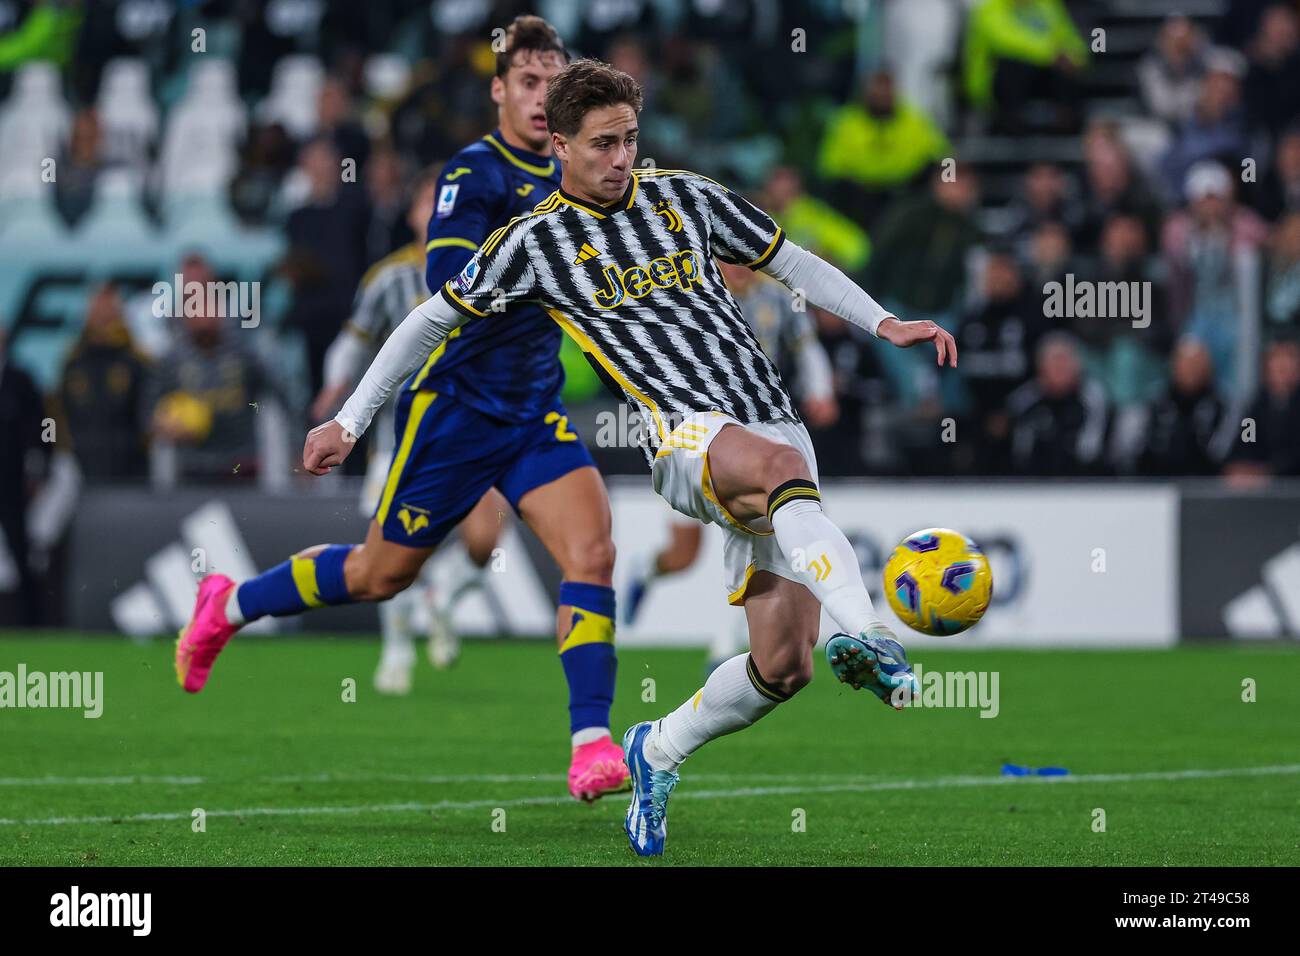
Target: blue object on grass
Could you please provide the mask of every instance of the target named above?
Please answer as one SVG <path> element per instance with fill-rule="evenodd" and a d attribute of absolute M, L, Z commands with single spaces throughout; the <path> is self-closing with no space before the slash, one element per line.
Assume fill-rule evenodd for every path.
<path fill-rule="evenodd" d="M 1068 769 L 1061 767 L 1051 767 L 1035 768 L 1007 763 L 1001 766 L 1001 774 L 1005 776 L 1065 776 L 1070 774 Z"/>

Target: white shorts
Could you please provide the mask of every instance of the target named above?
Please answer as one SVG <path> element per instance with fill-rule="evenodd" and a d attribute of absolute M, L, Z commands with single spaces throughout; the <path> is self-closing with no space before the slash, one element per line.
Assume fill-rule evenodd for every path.
<path fill-rule="evenodd" d="M 818 481 L 817 463 L 810 438 L 803 424 L 794 422 L 771 422 L 744 424 L 720 411 L 694 412 L 671 432 L 658 451 L 652 470 L 654 490 L 680 513 L 704 522 L 718 524 L 724 532 L 724 582 L 731 605 L 743 605 L 749 580 L 755 571 L 766 570 L 801 584 L 807 575 L 795 571 L 780 550 L 766 515 L 742 523 L 723 508 L 714 492 L 709 472 L 708 447 L 722 428 L 729 424 L 736 424 L 767 439 L 792 446 L 802 453 L 814 482 Z"/>

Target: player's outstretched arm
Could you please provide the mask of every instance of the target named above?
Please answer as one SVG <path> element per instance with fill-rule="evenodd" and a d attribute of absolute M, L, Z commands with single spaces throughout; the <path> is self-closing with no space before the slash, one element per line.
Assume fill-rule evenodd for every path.
<path fill-rule="evenodd" d="M 760 268 L 790 288 L 803 290 L 808 301 L 846 320 L 899 347 L 909 347 L 923 341 L 934 341 L 937 352 L 937 363 L 956 367 L 957 353 L 955 341 L 949 333 L 930 321 L 905 322 L 890 314 L 839 269 L 812 253 L 798 246 L 787 238 L 768 262 Z"/>
<path fill-rule="evenodd" d="M 323 475 L 342 462 L 396 387 L 419 366 L 432 351 L 455 329 L 466 321 L 465 317 L 448 303 L 442 294 L 437 294 L 411 311 L 384 343 L 344 407 L 334 419 L 309 431 L 303 450 L 303 466 L 312 474 Z"/>

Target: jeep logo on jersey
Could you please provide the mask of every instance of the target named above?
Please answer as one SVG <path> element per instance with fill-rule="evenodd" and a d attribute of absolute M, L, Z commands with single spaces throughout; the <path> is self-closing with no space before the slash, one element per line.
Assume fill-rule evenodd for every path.
<path fill-rule="evenodd" d="M 639 265 L 624 269 L 612 264 L 605 267 L 602 273 L 607 287 L 597 291 L 594 296 L 599 307 L 605 309 L 614 308 L 623 303 L 628 296 L 638 300 L 655 289 L 668 289 L 677 286 L 688 293 L 702 283 L 698 257 L 694 250 L 688 249 L 670 255 L 653 259 L 646 266 Z"/>

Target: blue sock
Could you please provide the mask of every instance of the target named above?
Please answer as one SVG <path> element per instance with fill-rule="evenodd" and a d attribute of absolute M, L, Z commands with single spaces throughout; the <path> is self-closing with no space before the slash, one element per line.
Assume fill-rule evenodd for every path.
<path fill-rule="evenodd" d="M 247 623 L 266 615 L 281 616 L 296 614 L 313 607 L 353 603 L 353 598 L 348 594 L 343 573 L 344 561 L 355 545 L 330 545 L 312 557 L 294 557 L 240 584 L 237 591 L 238 604 Z"/>
<path fill-rule="evenodd" d="M 562 582 L 559 593 L 559 604 L 572 607 L 571 627 L 559 650 L 570 693 L 571 734 L 593 727 L 609 728 L 617 666 L 614 644 L 615 623 L 615 595 L 612 588 L 588 583 Z"/>

